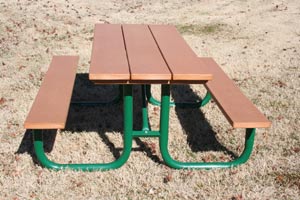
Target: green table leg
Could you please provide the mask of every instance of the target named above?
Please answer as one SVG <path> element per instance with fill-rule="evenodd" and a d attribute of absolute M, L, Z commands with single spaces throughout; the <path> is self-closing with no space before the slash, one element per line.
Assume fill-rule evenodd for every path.
<path fill-rule="evenodd" d="M 251 154 L 253 148 L 255 133 L 255 129 L 253 128 L 246 129 L 246 135 L 245 148 L 242 154 L 236 159 L 232 161 L 226 162 L 212 162 L 208 163 L 198 162 L 181 162 L 173 159 L 170 155 L 168 149 L 168 144 L 169 112 L 170 106 L 169 108 L 170 98 L 170 85 L 162 85 L 161 106 L 160 130 L 160 149 L 164 160 L 167 165 L 173 168 L 179 169 L 190 168 L 201 169 L 224 168 L 233 167 L 241 164 L 246 162 L 249 158 Z"/>
<path fill-rule="evenodd" d="M 211 95 L 207 90 L 207 92 L 204 98 L 200 101 L 192 103 L 188 102 L 171 102 L 170 101 L 169 106 L 173 107 L 174 106 L 180 108 L 199 108 L 205 106 L 211 99 Z M 145 85 L 146 89 L 146 93 L 147 99 L 152 105 L 161 106 L 161 102 L 153 97 L 151 91 L 151 85 Z"/>
<path fill-rule="evenodd" d="M 132 89 L 132 85 L 124 85 L 123 88 L 124 112 L 124 133 L 123 137 L 124 141 L 124 147 L 122 155 L 116 160 L 110 163 L 92 164 L 62 164 L 51 161 L 48 159 L 44 151 L 43 136 L 42 130 L 33 130 L 34 140 L 34 147 L 37 157 L 41 164 L 47 168 L 57 170 L 66 169 L 70 169 L 82 171 L 87 171 L 104 170 L 115 169 L 121 167 L 128 159 L 131 151 L 132 145 L 133 121 L 133 110 Z"/>

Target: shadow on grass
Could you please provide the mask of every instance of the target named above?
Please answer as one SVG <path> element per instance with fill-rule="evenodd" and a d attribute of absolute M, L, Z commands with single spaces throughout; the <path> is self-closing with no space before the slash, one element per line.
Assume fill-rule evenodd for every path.
<path fill-rule="evenodd" d="M 32 158 L 34 163 L 37 164 L 38 162 L 37 158 L 34 152 L 33 141 L 33 137 L 32 130 L 26 130 L 26 131 L 19 147 L 16 153 L 17 154 L 22 154 L 26 153 L 30 154 Z M 57 133 L 56 130 L 44 130 L 45 133 L 43 137 L 44 143 L 44 151 L 48 153 L 52 151 Z"/>
<path fill-rule="evenodd" d="M 118 104 L 102 106 L 85 106 L 71 105 L 69 111 L 67 122 L 65 130 L 75 134 L 82 131 L 91 132 L 97 132 L 102 141 L 109 149 L 117 160 L 120 156 L 120 152 L 124 149 L 116 147 L 114 143 L 110 140 L 106 133 L 109 132 L 119 132 L 123 134 L 123 123 L 122 100 Z M 214 150 L 215 151 L 223 151 L 235 158 L 235 154 L 227 149 L 218 142 L 215 136 L 216 134 L 210 125 L 206 120 L 200 109 L 186 109 L 175 108 L 181 124 L 187 135 L 187 140 L 193 152 Z M 119 90 L 117 85 L 96 85 L 88 80 L 88 74 L 77 74 L 72 97 L 72 101 L 98 101 L 107 102 L 118 96 Z M 142 109 L 141 87 L 137 85 L 133 87 L 134 111 L 134 130 L 141 130 L 142 120 L 141 107 Z M 186 96 L 190 99 L 197 100 L 201 100 L 192 90 L 189 85 L 175 85 L 172 89 L 172 96 L 176 102 L 183 102 Z M 33 161 L 37 163 L 33 148 L 33 139 L 31 131 L 27 130 L 16 153 L 29 153 L 32 157 Z M 142 151 L 155 162 L 160 163 L 164 163 L 158 156 L 154 154 L 151 148 L 139 138 L 134 138 L 138 147 L 131 150 L 136 151 Z M 47 130 L 47 134 L 44 134 L 45 152 L 51 152 L 56 138 L 56 130 Z"/>
<path fill-rule="evenodd" d="M 222 151 L 229 155 L 233 158 L 237 158 L 237 155 L 219 143 L 216 137 L 216 133 L 212 128 L 205 118 L 204 114 L 202 113 L 201 109 L 197 108 L 181 108 L 175 107 L 175 110 L 180 122 L 183 129 L 187 135 L 187 141 L 190 147 L 193 152 L 214 151 Z M 172 96 L 175 102 L 183 102 L 187 101 L 189 102 L 193 101 L 194 102 L 203 100 L 196 94 L 195 94 L 189 85 L 174 85 L 171 90 Z"/>

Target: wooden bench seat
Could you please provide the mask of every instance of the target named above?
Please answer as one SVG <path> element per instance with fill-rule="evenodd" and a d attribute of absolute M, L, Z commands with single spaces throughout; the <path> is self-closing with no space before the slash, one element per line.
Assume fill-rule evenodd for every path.
<path fill-rule="evenodd" d="M 213 75 L 213 80 L 206 82 L 205 86 L 210 93 L 211 93 L 213 98 L 231 125 L 235 128 L 265 128 L 270 127 L 271 123 L 253 104 L 240 90 L 228 76 L 224 72 L 212 58 L 198 58 L 203 62 L 209 67 L 210 71 Z"/>
<path fill-rule="evenodd" d="M 78 62 L 78 56 L 54 56 L 37 95 L 30 111 L 25 121 L 24 126 L 27 129 L 64 129 L 68 113 L 71 97 L 75 79 L 77 66 Z"/>

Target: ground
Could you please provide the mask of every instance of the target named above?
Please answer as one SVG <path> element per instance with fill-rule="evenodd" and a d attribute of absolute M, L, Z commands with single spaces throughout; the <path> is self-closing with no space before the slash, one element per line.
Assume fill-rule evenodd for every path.
<path fill-rule="evenodd" d="M 194 199 L 300 199 L 300 144 L 299 125 L 300 113 L 300 70 L 300 5 L 298 0 L 259 0 L 255 1 L 233 0 L 166 1 L 160 0 L 147 1 L 137 0 L 133 1 L 59 0 L 48 1 L 36 0 L 17 0 L 6 1 L 0 0 L 0 129 L 0 199 Z M 134 141 L 134 149 L 127 163 L 120 169 L 102 172 L 51 171 L 44 168 L 38 164 L 33 151 L 30 131 L 24 129 L 23 124 L 53 55 L 80 55 L 80 60 L 73 99 L 98 99 L 107 100 L 117 94 L 117 86 L 95 86 L 88 81 L 87 77 L 95 23 L 129 23 L 174 24 L 197 55 L 213 57 L 222 68 L 234 81 L 248 98 L 272 121 L 272 127 L 268 129 L 258 129 L 253 153 L 247 163 L 239 167 L 231 169 L 203 170 L 174 170 L 164 165 L 160 156 L 157 139 L 142 139 Z M 56 133 L 49 133 L 50 137 L 46 149 L 50 158 L 58 162 L 109 162 L 119 155 L 122 147 L 122 125 L 121 106 L 108 107 L 86 108 L 71 107 L 66 129 Z M 244 130 L 232 129 L 214 102 L 200 109 L 171 109 L 170 136 L 170 150 L 172 155 L 180 160 L 198 160 L 202 161 L 227 160 L 242 152 L 244 139 Z M 175 86 L 172 93 L 175 100 L 194 100 L 204 95 L 205 91 L 201 85 Z M 151 125 L 153 129 L 157 128 L 159 108 L 149 105 Z M 134 87 L 137 109 L 140 105 L 139 87 Z M 140 127 L 140 113 L 136 108 L 135 127 Z M 154 95 L 159 98 L 160 89 L 157 85 L 153 90 Z M 178 91 L 184 92 L 186 96 L 178 95 Z"/>

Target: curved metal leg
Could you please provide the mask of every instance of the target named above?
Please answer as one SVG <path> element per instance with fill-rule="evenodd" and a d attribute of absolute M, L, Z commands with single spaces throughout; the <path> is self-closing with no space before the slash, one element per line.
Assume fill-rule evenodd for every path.
<path fill-rule="evenodd" d="M 211 94 L 207 91 L 206 95 L 205 96 L 201 101 L 192 103 L 184 102 L 171 102 L 170 101 L 169 106 L 173 107 L 174 106 L 181 108 L 197 108 L 205 106 L 211 99 Z M 153 104 L 151 105 L 161 106 L 161 102 L 154 98 L 151 93 L 151 85 L 146 85 L 146 95 L 149 103 Z"/>
<path fill-rule="evenodd" d="M 71 105 L 80 106 L 104 106 L 113 105 L 119 103 L 122 99 L 122 95 L 123 91 L 121 90 L 123 90 L 121 85 L 119 85 L 119 93 L 117 97 L 116 97 L 112 100 L 107 102 L 91 101 L 73 101 L 72 100 Z"/>
<path fill-rule="evenodd" d="M 162 99 L 160 125 L 160 148 L 162 156 L 166 164 L 171 167 L 178 169 L 189 168 L 201 169 L 224 168 L 233 167 L 241 164 L 246 162 L 249 158 L 251 154 L 253 148 L 255 133 L 255 129 L 253 128 L 246 129 L 246 135 L 245 148 L 243 152 L 240 157 L 232 161 L 226 162 L 212 162 L 208 163 L 194 162 L 182 162 L 174 160 L 170 155 L 168 149 L 168 132 L 169 112 L 170 90 L 169 85 L 162 85 Z"/>
<path fill-rule="evenodd" d="M 123 134 L 124 142 L 124 147 L 122 155 L 116 160 L 110 163 L 92 164 L 62 164 L 53 162 L 48 159 L 44 151 L 43 144 L 43 135 L 42 130 L 33 130 L 34 140 L 34 148 L 38 159 L 42 165 L 48 168 L 56 170 L 65 169 L 67 168 L 70 169 L 82 171 L 87 171 L 104 170 L 115 169 L 121 167 L 128 159 L 131 151 L 132 145 L 133 120 L 132 89 L 132 85 L 125 85 L 123 90 L 124 94 L 123 93 L 124 103 L 124 136 Z"/>

